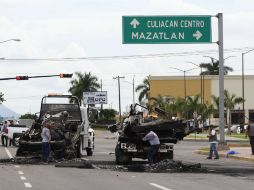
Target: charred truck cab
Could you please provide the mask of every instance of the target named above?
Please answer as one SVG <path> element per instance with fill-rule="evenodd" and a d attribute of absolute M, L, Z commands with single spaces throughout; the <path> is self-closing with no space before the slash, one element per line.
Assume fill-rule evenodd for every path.
<path fill-rule="evenodd" d="M 127 164 L 131 162 L 133 158 L 137 158 L 146 159 L 148 150 L 150 146 L 148 142 L 141 140 L 149 131 L 154 131 L 158 136 L 161 144 L 158 152 L 156 160 L 159 161 L 165 159 L 173 159 L 173 153 L 174 151 L 173 144 L 175 144 L 180 140 L 181 140 L 187 135 L 195 130 L 190 131 L 188 127 L 184 121 L 180 120 L 171 120 L 164 117 L 148 122 L 144 122 L 143 116 L 143 112 L 136 112 L 135 107 L 140 104 L 135 104 L 134 108 L 131 105 L 131 110 L 128 118 L 126 118 L 119 130 L 119 135 L 115 150 L 115 156 L 117 164 Z M 163 110 L 157 109 L 157 111 L 165 116 L 167 114 Z M 115 132 L 116 128 L 117 127 L 113 126 L 111 132 Z"/>
<path fill-rule="evenodd" d="M 94 132 L 90 125 L 89 118 L 88 109 L 84 107 L 80 107 L 80 105 L 77 97 L 69 95 L 50 95 L 42 97 L 41 106 L 39 117 L 30 129 L 21 136 L 19 140 L 19 148 L 17 149 L 16 156 L 41 156 L 41 133 L 43 126 L 47 123 L 51 123 L 50 133 L 51 131 L 51 139 L 50 143 L 51 149 L 51 156 L 57 159 L 60 158 L 64 158 L 68 159 L 81 157 L 85 150 L 90 157 L 93 153 L 94 145 Z"/>

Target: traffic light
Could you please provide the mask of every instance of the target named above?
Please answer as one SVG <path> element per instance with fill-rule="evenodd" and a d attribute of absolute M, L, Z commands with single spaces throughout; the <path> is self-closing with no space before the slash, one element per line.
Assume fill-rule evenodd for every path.
<path fill-rule="evenodd" d="M 72 78 L 73 74 L 60 74 L 60 76 L 59 74 L 60 78 Z"/>
<path fill-rule="evenodd" d="M 27 76 L 16 76 L 16 80 L 28 80 L 30 78 Z"/>

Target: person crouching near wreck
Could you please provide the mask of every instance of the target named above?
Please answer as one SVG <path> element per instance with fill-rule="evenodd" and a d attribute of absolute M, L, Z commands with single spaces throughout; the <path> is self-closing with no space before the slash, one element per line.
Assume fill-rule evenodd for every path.
<path fill-rule="evenodd" d="M 148 160 L 150 164 L 154 163 L 155 159 L 156 154 L 157 155 L 160 145 L 160 141 L 156 133 L 152 131 L 150 131 L 145 135 L 146 136 L 141 139 L 144 141 L 148 141 L 150 143 L 150 147 L 147 154 Z"/>
<path fill-rule="evenodd" d="M 42 158 L 44 162 L 48 162 L 49 161 L 50 145 L 51 136 L 50 129 L 51 125 L 48 123 L 46 123 L 43 127 L 41 135 L 42 139 Z"/>

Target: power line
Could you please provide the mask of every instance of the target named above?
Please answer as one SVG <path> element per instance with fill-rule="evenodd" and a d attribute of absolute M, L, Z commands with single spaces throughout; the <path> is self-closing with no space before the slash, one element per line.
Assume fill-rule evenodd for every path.
<path fill-rule="evenodd" d="M 100 60 L 104 60 L 125 59 L 138 59 L 153 58 L 158 57 L 158 58 L 178 56 L 185 56 L 211 54 L 216 54 L 219 52 L 216 50 L 205 50 L 203 51 L 188 51 L 180 52 L 164 53 L 153 54 L 155 53 L 148 54 L 138 54 L 134 55 L 118 56 L 105 56 L 85 57 L 73 57 L 53 58 L 0 58 L 0 61 L 8 61 L 6 62 L 13 61 L 39 61 L 57 61 L 55 62 L 64 61 L 74 61 L 91 60 L 95 60 L 93 61 Z M 253 49 L 254 47 L 243 47 L 241 48 L 236 48 L 224 49 L 225 54 L 226 53 L 230 53 L 246 51 L 250 49 Z"/>

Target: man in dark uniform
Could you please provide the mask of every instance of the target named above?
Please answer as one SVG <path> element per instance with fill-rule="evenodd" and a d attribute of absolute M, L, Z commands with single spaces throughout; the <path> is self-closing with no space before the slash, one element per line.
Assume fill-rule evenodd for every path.
<path fill-rule="evenodd" d="M 251 148 L 252 152 L 252 155 L 254 155 L 254 124 L 252 119 L 251 121 L 250 119 L 249 124 L 246 131 L 246 137 L 248 134 L 250 141 Z"/>

